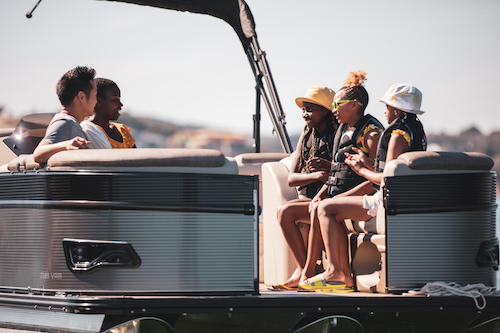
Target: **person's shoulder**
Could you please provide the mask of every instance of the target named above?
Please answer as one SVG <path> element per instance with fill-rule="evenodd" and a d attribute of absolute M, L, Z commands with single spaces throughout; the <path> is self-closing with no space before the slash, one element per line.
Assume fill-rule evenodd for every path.
<path fill-rule="evenodd" d="M 64 129 L 73 128 L 78 127 L 76 128 L 81 128 L 79 122 L 73 117 L 65 113 L 60 112 L 55 115 L 54 116 L 48 126 L 48 129 Z"/>
<path fill-rule="evenodd" d="M 81 122 L 80 125 L 84 131 L 86 131 L 100 129 L 100 126 L 96 124 L 89 120 L 85 120 Z"/>
<path fill-rule="evenodd" d="M 48 129 L 60 129 L 73 127 L 74 125 L 78 123 L 75 118 L 72 117 L 63 113 L 57 113 L 52 119 L 48 126 Z"/>
<path fill-rule="evenodd" d="M 74 117 L 62 112 L 58 112 L 53 118 L 47 128 L 45 136 L 42 140 L 46 143 L 55 143 L 66 140 L 71 139 L 75 137 L 80 136 L 84 137 L 84 134 L 78 121 Z"/>
<path fill-rule="evenodd" d="M 131 128 L 124 124 L 120 123 L 113 122 L 115 123 L 112 124 L 118 128 L 126 130 L 127 132 L 131 132 Z"/>
<path fill-rule="evenodd" d="M 393 139 L 402 143 L 404 142 L 410 146 L 411 144 L 411 138 L 410 134 L 402 129 L 396 129 L 391 132 L 391 140 Z"/>

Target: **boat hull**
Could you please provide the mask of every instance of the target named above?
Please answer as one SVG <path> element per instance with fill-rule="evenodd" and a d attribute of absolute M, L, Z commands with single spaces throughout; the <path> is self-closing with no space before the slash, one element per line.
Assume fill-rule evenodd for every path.
<path fill-rule="evenodd" d="M 1 224 L 0 247 L 0 287 L 104 293 L 255 293 L 258 287 L 257 222 L 258 179 L 251 176 L 168 173 L 109 173 L 45 172 L 45 173 L 1 176 L 3 194 L 0 203 Z M 72 249 L 62 246 L 65 240 L 77 249 L 83 243 L 94 249 L 103 245 L 113 248 L 92 265 L 87 265 L 90 260 L 82 259 L 82 263 L 73 262 Z M 137 257 L 127 264 L 124 253 L 116 260 L 116 253 L 123 244 L 132 249 L 130 254 Z"/>

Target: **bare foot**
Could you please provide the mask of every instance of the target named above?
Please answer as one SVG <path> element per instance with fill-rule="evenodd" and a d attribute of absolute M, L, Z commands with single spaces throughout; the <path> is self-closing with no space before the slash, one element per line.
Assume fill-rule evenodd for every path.
<path fill-rule="evenodd" d="M 305 270 L 303 271 L 301 276 L 299 282 L 302 282 L 310 278 L 320 274 L 327 271 L 324 270 L 322 265 L 316 265 L 314 270 L 312 273 L 308 274 L 307 273 Z"/>
<path fill-rule="evenodd" d="M 285 282 L 281 284 L 276 285 L 272 285 L 271 288 L 276 290 L 290 288 L 297 288 L 300 281 L 301 274 L 302 274 L 301 270 L 297 268 L 289 279 Z"/>
<path fill-rule="evenodd" d="M 346 287 L 353 287 L 354 285 L 354 281 L 351 275 L 352 274 L 348 274 L 338 271 L 331 272 L 325 271 L 324 275 L 323 273 L 323 278 L 328 282 L 338 281 L 343 282 L 345 283 Z"/>

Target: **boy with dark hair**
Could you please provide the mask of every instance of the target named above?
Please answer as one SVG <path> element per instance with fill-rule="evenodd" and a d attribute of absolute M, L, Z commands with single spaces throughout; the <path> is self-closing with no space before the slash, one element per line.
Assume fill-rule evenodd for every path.
<path fill-rule="evenodd" d="M 95 105 L 97 101 L 96 95 L 97 93 L 95 81 L 95 70 L 91 68 L 78 66 L 65 73 L 58 82 L 56 87 L 56 91 L 62 106 L 61 111 L 54 116 L 47 129 L 45 136 L 33 153 L 34 160 L 39 163 L 45 163 L 53 155 L 58 152 L 66 150 L 85 149 L 89 147 L 90 141 L 88 141 L 80 125 L 85 118 L 93 114 Z"/>

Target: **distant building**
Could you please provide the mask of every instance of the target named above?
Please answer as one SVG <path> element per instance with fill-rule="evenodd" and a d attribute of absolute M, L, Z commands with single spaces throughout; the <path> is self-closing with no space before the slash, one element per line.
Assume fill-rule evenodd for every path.
<path fill-rule="evenodd" d="M 233 156 L 245 152 L 250 152 L 252 149 L 246 136 L 230 132 L 211 129 L 188 129 L 179 131 L 166 139 L 166 146 L 173 148 L 198 148 L 213 149 L 221 151 L 225 156 Z"/>

